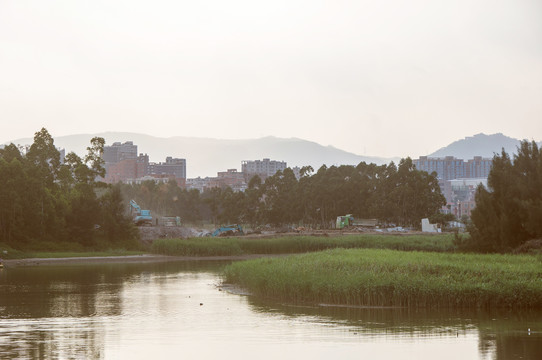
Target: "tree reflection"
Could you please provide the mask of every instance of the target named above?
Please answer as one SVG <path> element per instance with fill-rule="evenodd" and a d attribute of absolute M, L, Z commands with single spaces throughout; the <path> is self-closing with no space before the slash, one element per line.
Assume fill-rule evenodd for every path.
<path fill-rule="evenodd" d="M 249 302 L 254 311 L 262 313 L 275 314 L 296 318 L 305 317 L 317 322 L 322 321 L 329 323 L 345 324 L 351 327 L 351 331 L 357 334 L 371 336 L 382 334 L 389 336 L 395 336 L 416 338 L 429 336 L 434 337 L 462 337 L 477 336 L 479 352 L 482 358 L 501 359 L 542 359 L 542 334 L 539 327 L 542 322 L 542 311 L 534 311 L 514 312 L 506 310 L 495 311 L 469 310 L 444 310 L 393 308 L 371 308 L 324 306 L 296 306 L 285 304 L 281 304 L 250 297 Z M 530 333 L 527 329 L 533 329 Z"/>
<path fill-rule="evenodd" d="M 69 358 L 81 358 L 92 359 L 103 358 L 105 336 L 112 336 L 112 331 L 107 329 L 107 325 L 122 315 L 124 310 L 123 295 L 134 283 L 141 284 L 148 282 L 149 274 L 158 274 L 177 273 L 181 270 L 196 272 L 203 270 L 216 269 L 224 264 L 193 263 L 117 264 L 86 265 L 74 266 L 51 266 L 5 269 L 0 272 L 0 358 L 18 359 Z M 152 281 L 159 285 L 164 280 L 159 276 Z"/>

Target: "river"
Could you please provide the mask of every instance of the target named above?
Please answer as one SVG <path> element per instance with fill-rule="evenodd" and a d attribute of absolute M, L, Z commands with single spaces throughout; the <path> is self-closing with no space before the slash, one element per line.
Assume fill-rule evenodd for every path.
<path fill-rule="evenodd" d="M 73 265 L 7 268 L 0 270 L 0 358 L 5 359 L 223 359 L 426 359 L 542 359 L 542 312 L 486 311 L 427 311 L 399 309 L 373 309 L 297 306 L 267 302 L 220 287 L 220 272 L 225 262 L 185 262 L 129 264 Z"/>

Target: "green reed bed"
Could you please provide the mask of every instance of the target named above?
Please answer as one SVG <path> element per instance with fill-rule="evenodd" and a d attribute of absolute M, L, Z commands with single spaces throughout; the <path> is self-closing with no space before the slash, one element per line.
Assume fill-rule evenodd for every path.
<path fill-rule="evenodd" d="M 224 282 L 237 284 L 251 291 L 254 295 L 292 303 L 324 303 L 357 306 L 413 307 L 436 308 L 489 308 L 493 307 L 542 308 L 542 264 L 537 257 L 526 255 L 486 255 L 409 252 L 373 249 L 337 249 L 314 253 L 277 258 L 267 258 L 233 263 L 224 269 Z"/>
<path fill-rule="evenodd" d="M 207 238 L 177 239 L 158 239 L 154 241 L 151 246 L 151 252 L 157 254 L 176 256 L 228 256 L 243 255 L 244 253 L 237 242 L 230 238 L 214 238 L 211 237 Z"/>
<path fill-rule="evenodd" d="M 258 254 L 287 254 L 311 252 L 337 248 L 368 248 L 391 249 L 409 251 L 423 251 L 444 252 L 453 250 L 452 235 L 383 235 L 361 234 L 359 235 L 329 236 L 290 236 L 266 238 L 244 237 L 213 238 L 169 239 L 158 239 L 153 242 L 151 252 L 159 254 L 179 256 L 220 256 Z"/>

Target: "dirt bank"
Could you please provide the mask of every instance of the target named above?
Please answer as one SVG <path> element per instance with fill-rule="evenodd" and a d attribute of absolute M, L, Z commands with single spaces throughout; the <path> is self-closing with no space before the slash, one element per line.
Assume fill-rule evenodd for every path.
<path fill-rule="evenodd" d="M 197 230 L 190 228 L 184 227 L 162 226 L 142 226 L 138 228 L 140 232 L 140 238 L 143 243 L 150 244 L 153 240 L 161 238 L 186 238 L 199 236 Z"/>
<path fill-rule="evenodd" d="M 210 261 L 245 260 L 263 257 L 271 257 L 276 255 L 255 254 L 238 256 L 210 256 L 200 257 L 178 256 L 171 256 L 147 254 L 143 255 L 123 256 L 97 257 L 81 257 L 59 258 L 39 258 L 19 259 L 3 260 L 4 268 L 17 267 L 36 266 L 59 265 L 79 265 L 94 264 L 117 263 L 143 263 L 156 262 L 179 261 Z"/>

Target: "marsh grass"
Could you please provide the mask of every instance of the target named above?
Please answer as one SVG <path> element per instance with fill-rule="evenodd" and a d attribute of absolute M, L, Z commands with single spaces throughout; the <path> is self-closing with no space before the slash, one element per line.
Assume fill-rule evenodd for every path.
<path fill-rule="evenodd" d="M 234 239 L 228 238 L 195 238 L 191 239 L 158 239 L 152 242 L 151 252 L 157 254 L 180 256 L 231 256 L 245 254 Z"/>
<path fill-rule="evenodd" d="M 359 235 L 329 236 L 292 236 L 261 238 L 248 237 L 208 238 L 174 239 L 156 239 L 151 246 L 151 252 L 164 255 L 185 256 L 218 256 L 260 254 L 287 254 L 311 252 L 339 248 L 366 248 L 389 249 L 408 251 L 421 251 L 444 252 L 453 250 L 453 235 L 382 235 L 363 234 Z"/>
<path fill-rule="evenodd" d="M 324 303 L 357 306 L 439 308 L 491 308 L 496 307 L 519 308 L 542 308 L 542 265 L 538 257 L 526 255 L 488 255 L 429 253 L 371 249 L 337 249 L 314 253 L 275 258 L 267 258 L 232 263 L 224 270 L 224 282 L 237 284 L 249 290 L 255 295 L 292 303 Z"/>

